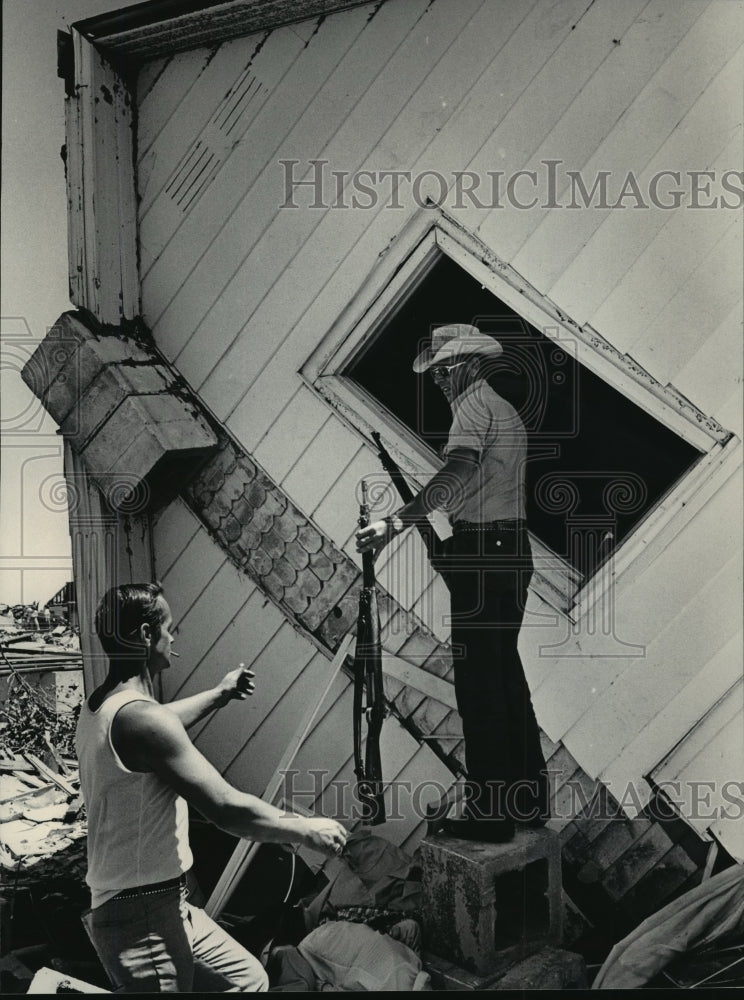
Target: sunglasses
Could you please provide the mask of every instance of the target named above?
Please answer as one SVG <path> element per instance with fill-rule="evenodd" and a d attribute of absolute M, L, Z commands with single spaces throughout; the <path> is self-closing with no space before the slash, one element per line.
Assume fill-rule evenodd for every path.
<path fill-rule="evenodd" d="M 448 378 L 452 370 L 467 363 L 465 361 L 451 365 L 440 365 L 434 366 L 429 369 L 431 376 L 435 379 L 441 379 Z"/>

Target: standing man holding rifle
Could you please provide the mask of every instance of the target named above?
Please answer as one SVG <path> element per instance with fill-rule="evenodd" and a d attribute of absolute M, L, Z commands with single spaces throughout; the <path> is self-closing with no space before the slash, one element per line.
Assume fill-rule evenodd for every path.
<path fill-rule="evenodd" d="M 445 820 L 444 831 L 453 836 L 504 843 L 513 837 L 516 822 L 542 826 L 548 816 L 548 785 L 537 725 L 517 645 L 533 565 L 525 516 L 526 430 L 516 410 L 492 389 L 484 377 L 489 361 L 504 352 L 500 344 L 471 325 L 455 324 L 434 329 L 431 341 L 413 362 L 415 373 L 428 372 L 451 405 L 452 419 L 443 467 L 418 494 L 391 515 L 357 531 L 357 550 L 377 552 L 401 532 L 439 508 L 447 513 L 453 530 L 447 542 L 447 580 L 451 595 L 453 654 L 456 698 L 463 725 L 469 796 L 464 818 Z"/>

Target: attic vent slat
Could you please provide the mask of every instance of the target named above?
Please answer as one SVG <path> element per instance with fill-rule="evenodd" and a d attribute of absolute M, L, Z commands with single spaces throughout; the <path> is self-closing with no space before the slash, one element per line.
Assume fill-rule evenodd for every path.
<path fill-rule="evenodd" d="M 212 184 L 220 169 L 265 103 L 270 93 L 270 88 L 263 84 L 250 69 L 246 68 L 237 78 L 218 104 L 210 119 L 179 160 L 165 184 L 165 192 L 178 207 L 185 215 Z"/>

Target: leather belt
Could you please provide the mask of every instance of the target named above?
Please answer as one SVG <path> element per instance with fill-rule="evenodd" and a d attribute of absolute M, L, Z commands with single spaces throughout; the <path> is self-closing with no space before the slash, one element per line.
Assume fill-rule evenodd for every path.
<path fill-rule="evenodd" d="M 123 890 L 116 895 L 113 899 L 126 899 L 144 896 L 149 896 L 164 893 L 176 888 L 181 888 L 186 886 L 186 875 L 183 874 L 172 879 L 156 883 L 133 887 Z"/>
<path fill-rule="evenodd" d="M 505 519 L 486 522 L 473 522 L 461 520 L 455 521 L 452 526 L 453 532 L 470 531 L 486 531 L 490 530 L 499 531 L 519 531 L 526 530 L 527 526 L 526 520 L 522 519 Z"/>

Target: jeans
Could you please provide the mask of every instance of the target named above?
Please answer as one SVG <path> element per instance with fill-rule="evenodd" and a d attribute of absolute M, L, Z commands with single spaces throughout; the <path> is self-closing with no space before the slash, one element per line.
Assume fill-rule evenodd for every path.
<path fill-rule="evenodd" d="M 268 990 L 268 978 L 259 960 L 236 942 L 203 911 L 187 902 L 185 888 L 173 887 L 164 892 L 121 899 L 114 898 L 83 914 L 82 920 L 103 966 L 116 992 L 251 992 Z"/>
<path fill-rule="evenodd" d="M 548 783 L 539 731 L 517 646 L 533 564 L 527 531 L 522 529 L 456 529 L 447 546 L 447 563 L 451 580 L 452 636 L 456 702 L 462 719 L 466 762 L 470 787 L 469 814 L 478 817 L 532 821 L 549 819 Z"/>

